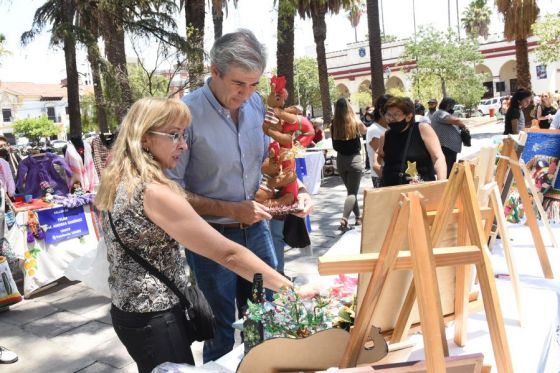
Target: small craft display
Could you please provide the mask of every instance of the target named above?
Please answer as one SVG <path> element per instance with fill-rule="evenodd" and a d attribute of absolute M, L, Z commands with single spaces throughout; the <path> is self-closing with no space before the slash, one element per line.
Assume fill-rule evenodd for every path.
<path fill-rule="evenodd" d="M 559 222 L 560 220 L 560 178 L 558 178 L 558 168 L 560 156 L 560 131 L 550 130 L 530 130 L 527 134 L 527 138 L 523 152 L 521 157 L 526 164 L 538 192 L 541 196 L 543 207 L 549 220 Z"/>
<path fill-rule="evenodd" d="M 300 151 L 308 146 L 313 140 L 315 132 L 311 123 L 305 116 L 299 115 L 296 107 L 293 106 L 283 109 L 288 94 L 285 88 L 286 81 L 284 77 L 273 76 L 271 80 L 271 92 L 266 100 L 268 108 L 263 126 L 264 133 L 269 136 L 272 140 L 268 148 L 268 156 L 262 165 L 263 181 L 255 197 L 256 201 L 270 208 L 270 213 L 275 216 L 283 215 L 301 210 L 298 204 L 298 186 L 295 159 Z"/>
<path fill-rule="evenodd" d="M 348 330 L 353 323 L 354 317 L 355 294 L 357 287 L 357 278 L 340 275 L 329 289 L 309 299 L 303 299 L 291 288 L 284 289 L 274 295 L 272 301 L 265 301 L 261 303 L 254 303 L 249 300 L 246 315 L 248 319 L 262 323 L 264 331 L 264 340 L 277 337 L 302 338 L 333 327 L 338 327 Z"/>

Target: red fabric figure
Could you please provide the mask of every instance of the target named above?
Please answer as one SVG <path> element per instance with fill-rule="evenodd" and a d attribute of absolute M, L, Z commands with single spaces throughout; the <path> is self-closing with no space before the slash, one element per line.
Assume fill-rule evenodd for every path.
<path fill-rule="evenodd" d="M 269 156 L 263 165 L 262 170 L 265 180 L 256 197 L 257 202 L 263 203 L 270 207 L 290 206 L 297 202 L 298 190 L 297 178 L 295 170 L 295 158 L 299 150 L 310 145 L 315 135 L 314 129 L 310 121 L 305 117 L 297 114 L 297 107 L 282 108 L 288 96 L 285 86 L 285 78 L 273 76 L 271 80 L 271 92 L 267 99 L 268 108 L 263 127 L 264 132 L 274 140 L 269 146 Z M 275 188 L 280 188 L 280 198 L 275 198 Z"/>

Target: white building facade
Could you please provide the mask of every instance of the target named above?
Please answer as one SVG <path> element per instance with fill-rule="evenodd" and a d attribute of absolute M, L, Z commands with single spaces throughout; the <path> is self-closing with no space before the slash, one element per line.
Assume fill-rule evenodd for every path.
<path fill-rule="evenodd" d="M 494 97 L 508 95 L 515 91 L 517 87 L 517 78 L 515 54 L 515 43 L 495 38 L 480 44 L 479 49 L 484 58 L 483 62 L 475 67 L 476 72 L 486 74 L 487 78 L 484 84 L 487 89 L 486 97 Z M 369 45 L 367 40 L 360 42 L 349 44 L 347 49 L 327 53 L 327 60 L 328 72 L 335 80 L 339 93 L 347 97 L 369 86 L 371 82 Z M 411 92 L 412 83 L 406 71 L 415 67 L 414 60 L 403 64 L 400 57 L 404 51 L 407 39 L 395 42 L 383 44 L 382 53 L 385 85 L 386 89 L 399 88 L 406 92 Z M 546 66 L 537 62 L 534 50 L 539 42 L 533 37 L 528 40 L 528 44 L 532 89 L 537 95 L 544 92 L 557 93 L 560 89 L 560 60 Z"/>

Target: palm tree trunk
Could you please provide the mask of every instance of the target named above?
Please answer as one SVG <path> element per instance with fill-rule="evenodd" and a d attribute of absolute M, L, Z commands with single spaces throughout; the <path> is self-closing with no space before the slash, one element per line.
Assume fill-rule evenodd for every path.
<path fill-rule="evenodd" d="M 442 92 L 443 97 L 447 97 L 447 92 L 445 79 L 443 78 L 441 78 Z"/>
<path fill-rule="evenodd" d="M 82 132 L 79 93 L 79 79 L 76 58 L 75 40 L 72 34 L 67 31 L 64 35 L 64 50 L 66 70 L 69 122 L 70 120 L 70 137 L 82 137 Z M 73 22 L 75 11 L 74 0 L 64 0 L 62 4 L 64 17 L 64 22 L 71 25 Z"/>
<path fill-rule="evenodd" d="M 100 64 L 99 51 L 96 45 L 89 45 L 87 48 L 87 56 L 91 69 L 95 100 L 96 110 L 99 129 L 101 133 L 108 132 L 109 128 L 108 127 L 107 116 L 101 80 Z"/>
<path fill-rule="evenodd" d="M 517 88 L 524 88 L 531 91 L 531 80 L 529 68 L 528 52 L 527 43 L 527 39 L 516 39 L 515 41 L 517 77 Z"/>
<path fill-rule="evenodd" d="M 105 42 L 105 51 L 107 58 L 113 69 L 120 89 L 120 103 L 117 108 L 117 119 L 120 124 L 133 102 L 131 89 L 128 78 L 128 73 L 126 60 L 125 43 L 125 35 L 123 26 L 119 19 L 123 19 L 117 15 L 113 15 L 103 11 L 104 20 L 103 35 Z"/>
<path fill-rule="evenodd" d="M 312 14 L 312 21 L 314 38 L 316 45 L 319 79 L 319 85 L 321 92 L 321 98 L 323 114 L 323 118 L 325 125 L 330 124 L 332 117 L 332 113 L 331 102 L 328 79 L 328 74 L 326 60 L 326 54 L 324 42 L 326 38 L 326 25 L 325 20 L 326 8 Z"/>
<path fill-rule="evenodd" d="M 367 0 L 367 14 L 369 39 L 370 59 L 372 98 L 372 106 L 376 99 L 385 93 L 383 70 L 382 52 L 381 45 L 381 37 L 379 19 L 379 13 L 378 0 Z"/>
<path fill-rule="evenodd" d="M 295 8 L 291 5 L 290 0 L 280 0 L 278 8 L 277 35 L 277 75 L 286 77 L 286 88 L 288 95 L 285 105 L 289 106 L 298 101 L 294 97 L 294 30 Z"/>
<path fill-rule="evenodd" d="M 223 28 L 223 12 L 219 9 L 215 9 L 214 5 L 212 5 L 212 14 L 214 29 L 214 40 L 215 40 L 222 36 Z"/>
<path fill-rule="evenodd" d="M 191 52 L 189 56 L 188 66 L 187 68 L 189 76 L 189 87 L 191 91 L 204 85 L 204 38 L 205 0 L 191 0 L 186 2 L 185 9 L 186 28 L 187 38 L 191 47 Z"/>

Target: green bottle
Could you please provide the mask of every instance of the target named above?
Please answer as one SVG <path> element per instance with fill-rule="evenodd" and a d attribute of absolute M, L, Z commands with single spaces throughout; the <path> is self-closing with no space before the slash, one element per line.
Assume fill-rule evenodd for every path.
<path fill-rule="evenodd" d="M 262 322 L 249 319 L 246 313 L 243 325 L 244 351 L 246 355 L 251 348 L 264 341 L 264 331 Z M 263 277 L 261 273 L 256 273 L 254 276 L 250 300 L 253 304 L 264 303 L 265 299 L 263 285 Z"/>

